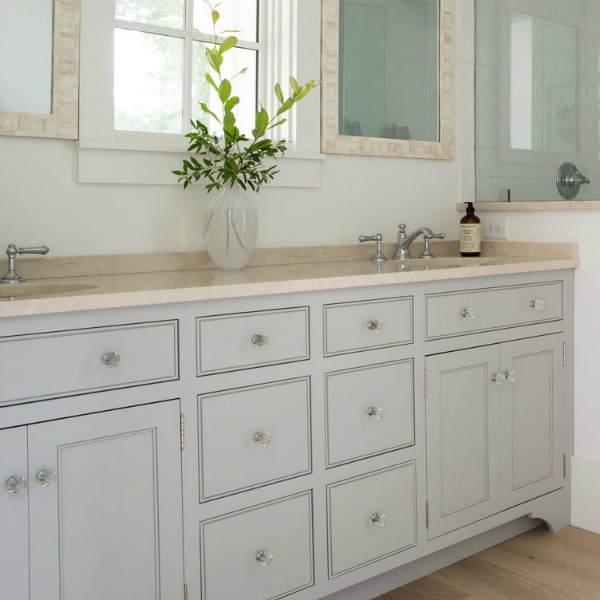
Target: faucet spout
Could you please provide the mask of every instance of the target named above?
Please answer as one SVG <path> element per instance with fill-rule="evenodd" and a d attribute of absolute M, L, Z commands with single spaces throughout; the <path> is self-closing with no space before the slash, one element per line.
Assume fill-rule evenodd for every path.
<path fill-rule="evenodd" d="M 408 235 L 404 234 L 403 236 L 399 235 L 398 240 L 398 246 L 395 258 L 397 260 L 405 260 L 411 258 L 411 255 L 409 249 L 413 241 L 421 235 L 423 235 L 425 246 L 424 252 L 420 255 L 420 258 L 433 258 L 433 254 L 429 251 L 429 240 L 434 239 L 445 239 L 445 233 L 434 233 L 429 227 L 422 227 L 417 229 Z"/>

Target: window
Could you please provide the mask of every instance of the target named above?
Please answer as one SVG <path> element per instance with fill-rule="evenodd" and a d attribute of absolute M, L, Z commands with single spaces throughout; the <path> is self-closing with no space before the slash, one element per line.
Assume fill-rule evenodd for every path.
<path fill-rule="evenodd" d="M 182 133 L 188 130 L 189 118 L 199 116 L 198 101 L 211 91 L 204 77 L 208 65 L 203 65 L 203 31 L 213 29 L 209 9 L 202 0 L 81 0 L 80 140 L 78 158 L 78 180 L 83 183 L 177 184 L 171 170 L 178 168 L 188 144 Z M 261 102 L 271 113 L 275 103 L 273 85 L 277 82 L 284 84 L 292 73 L 302 82 L 320 77 L 320 0 L 220 0 L 218 30 L 236 29 L 239 45 L 229 55 L 237 54 L 232 72 L 248 65 L 249 71 L 235 80 L 235 85 L 245 86 L 235 92 L 242 97 L 246 115 L 237 109 L 238 123 L 242 131 L 252 130 L 256 105 Z M 274 186 L 314 187 L 320 185 L 320 100 L 318 92 L 313 92 L 301 103 L 282 130 L 273 134 L 288 141 L 288 154 L 278 161 L 281 169 Z"/>
<path fill-rule="evenodd" d="M 185 133 L 190 118 L 205 118 L 198 105 L 201 100 L 211 105 L 211 88 L 204 77 L 210 69 L 204 57 L 205 37 L 202 33 L 213 36 L 213 26 L 209 6 L 202 0 L 115 0 L 114 61 L 114 128 L 118 131 L 128 131 L 179 134 Z M 245 68 L 247 72 L 233 81 L 235 93 L 245 100 L 238 111 L 238 124 L 243 131 L 251 130 L 257 103 L 257 88 L 259 41 L 258 0 L 228 0 L 219 6 L 220 17 L 218 31 L 235 30 L 239 41 L 238 46 L 228 53 L 225 68 L 225 76 L 230 78 Z"/>

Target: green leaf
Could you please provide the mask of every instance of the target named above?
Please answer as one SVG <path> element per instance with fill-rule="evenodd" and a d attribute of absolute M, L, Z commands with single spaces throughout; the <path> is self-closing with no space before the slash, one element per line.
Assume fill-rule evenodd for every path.
<path fill-rule="evenodd" d="M 301 89 L 301 87 L 297 80 L 292 76 L 289 77 L 290 84 L 294 92 L 298 93 Z"/>
<path fill-rule="evenodd" d="M 240 100 L 238 96 L 232 96 L 226 101 L 224 105 L 225 111 L 231 111 L 235 106 L 239 104 Z"/>
<path fill-rule="evenodd" d="M 219 50 L 221 55 L 222 54 L 227 51 L 236 46 L 238 42 L 238 38 L 234 36 L 231 36 L 226 38 L 220 46 Z"/>
<path fill-rule="evenodd" d="M 274 128 L 287 122 L 287 119 L 283 118 L 285 119 L 281 119 L 274 123 L 268 126 L 266 130 L 270 130 Z"/>
<path fill-rule="evenodd" d="M 279 83 L 278 82 L 275 86 L 274 91 L 280 103 L 284 103 L 284 96 L 281 87 Z"/>
<path fill-rule="evenodd" d="M 206 113 L 210 115 L 220 123 L 221 121 L 214 112 L 212 112 L 206 104 L 207 103 L 201 102 L 200 105 L 201 109 Z"/>
<path fill-rule="evenodd" d="M 213 9 L 211 14 L 213 23 L 213 25 L 216 25 L 220 17 L 220 13 L 216 10 Z"/>
<path fill-rule="evenodd" d="M 235 128 L 236 119 L 233 113 L 229 111 L 225 113 L 223 121 L 223 125 L 224 131 L 230 134 L 234 132 Z"/>
<path fill-rule="evenodd" d="M 218 91 L 219 97 L 222 103 L 225 103 L 229 98 L 231 94 L 231 82 L 227 79 L 223 79 L 219 87 Z"/>
<path fill-rule="evenodd" d="M 264 132 L 269 122 L 269 117 L 267 111 L 263 108 L 257 112 L 255 119 L 255 131 L 259 132 L 260 135 L 264 134 Z M 255 138 L 260 136 L 254 135 Z"/>
<path fill-rule="evenodd" d="M 214 80 L 210 74 L 211 73 L 207 73 L 205 77 L 207 82 L 218 92 L 218 87 Z"/>
<path fill-rule="evenodd" d="M 290 110 L 293 106 L 294 102 L 293 98 L 289 98 L 281 105 L 276 114 L 276 116 L 278 116 Z"/>
<path fill-rule="evenodd" d="M 301 91 L 294 95 L 293 100 L 294 98 L 294 102 L 297 102 L 306 96 L 310 90 L 308 87 L 304 87 L 306 88 L 301 89 Z"/>

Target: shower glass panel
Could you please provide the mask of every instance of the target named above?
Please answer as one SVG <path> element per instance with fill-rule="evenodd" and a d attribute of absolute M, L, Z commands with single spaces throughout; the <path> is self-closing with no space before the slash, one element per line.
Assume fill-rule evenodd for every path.
<path fill-rule="evenodd" d="M 564 162 L 575 163 L 592 183 L 582 187 L 577 200 L 600 198 L 599 123 L 599 102 L 600 2 L 581 2 L 577 0 L 551 0 L 525 3 L 514 0 L 479 0 L 475 3 L 476 17 L 476 196 L 479 201 L 534 201 L 562 200 L 555 185 L 558 168 Z"/>
<path fill-rule="evenodd" d="M 340 64 L 339 133 L 343 135 L 395 139 L 409 139 L 427 141 L 439 141 L 438 74 L 438 0 L 340 0 Z"/>

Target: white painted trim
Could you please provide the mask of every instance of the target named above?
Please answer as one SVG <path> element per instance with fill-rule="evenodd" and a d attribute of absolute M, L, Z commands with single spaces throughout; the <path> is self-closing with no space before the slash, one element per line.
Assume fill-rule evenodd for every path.
<path fill-rule="evenodd" d="M 572 524 L 577 527 L 600 534 L 600 460 L 595 460 L 574 456 L 571 461 L 572 475 Z"/>

